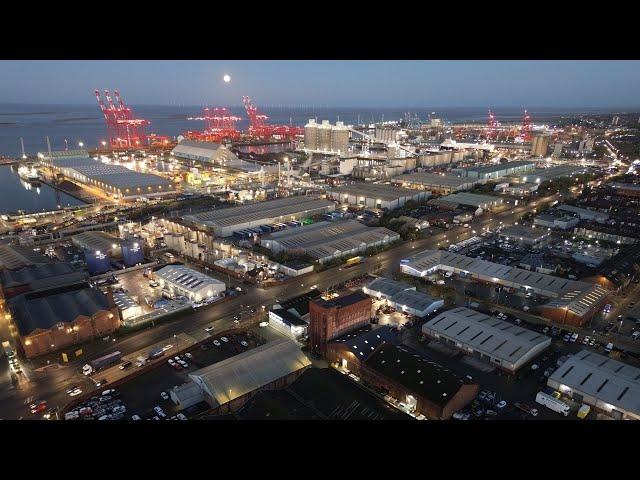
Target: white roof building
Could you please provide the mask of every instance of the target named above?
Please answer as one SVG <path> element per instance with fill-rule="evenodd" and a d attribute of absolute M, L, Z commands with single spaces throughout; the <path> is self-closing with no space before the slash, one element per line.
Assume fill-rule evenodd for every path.
<path fill-rule="evenodd" d="M 158 280 L 162 287 L 175 295 L 183 295 L 196 302 L 212 296 L 218 296 L 226 290 L 225 283 L 200 272 L 183 265 L 168 265 L 153 273 L 154 278 Z"/>
<path fill-rule="evenodd" d="M 490 363 L 511 372 L 515 372 L 550 346 L 551 338 L 534 331 L 526 329 L 465 307 L 459 307 L 444 312 L 425 323 L 422 328 L 422 332 L 427 336 L 445 341 L 453 345 L 469 354 L 488 359 Z"/>
<path fill-rule="evenodd" d="M 226 162 L 238 160 L 237 156 L 222 144 L 213 142 L 198 141 L 192 140 L 182 140 L 172 151 L 172 155 L 178 158 L 212 164 L 225 164 Z"/>
<path fill-rule="evenodd" d="M 583 402 L 607 413 L 617 419 L 631 419 L 640 420 L 640 369 L 586 349 L 570 357 L 548 379 L 548 385 L 579 402 Z"/>

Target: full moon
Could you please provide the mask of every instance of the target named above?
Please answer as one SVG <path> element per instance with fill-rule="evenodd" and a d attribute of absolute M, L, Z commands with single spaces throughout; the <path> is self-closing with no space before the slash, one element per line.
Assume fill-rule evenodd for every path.
<path fill-rule="evenodd" d="M 223 76 L 223 80 L 225 83 L 229 83 L 231 80 L 231 79 L 230 75 L 226 74 Z"/>

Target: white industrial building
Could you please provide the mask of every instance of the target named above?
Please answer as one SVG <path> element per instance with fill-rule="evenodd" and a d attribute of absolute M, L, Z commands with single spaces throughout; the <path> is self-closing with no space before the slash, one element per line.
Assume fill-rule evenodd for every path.
<path fill-rule="evenodd" d="M 269 311 L 269 324 L 278 331 L 296 340 L 302 340 L 307 335 L 308 329 L 308 323 L 293 313 L 282 308 L 277 304 L 273 309 Z"/>
<path fill-rule="evenodd" d="M 260 242 L 262 246 L 271 250 L 276 253 L 283 251 L 305 253 L 322 263 L 336 259 L 361 253 L 369 248 L 388 244 L 400 239 L 400 234 L 383 227 L 368 227 L 359 222 L 351 220 L 332 222 L 320 222 L 298 228 L 285 230 L 273 233 L 263 237 Z"/>
<path fill-rule="evenodd" d="M 441 194 L 448 194 L 471 189 L 479 181 L 443 173 L 434 173 L 421 172 L 401 175 L 393 179 L 392 182 L 407 188 L 418 188 L 428 190 L 434 193 Z"/>
<path fill-rule="evenodd" d="M 475 179 L 484 180 L 496 179 L 502 177 L 515 174 L 519 174 L 526 171 L 532 170 L 535 166 L 535 162 L 529 161 L 514 161 L 492 165 L 454 169 L 454 172 L 459 173 L 461 176 Z"/>
<path fill-rule="evenodd" d="M 436 299 L 427 294 L 422 292 L 418 292 L 414 286 L 382 277 L 379 277 L 363 287 L 363 292 L 368 295 L 380 299 L 385 299 L 389 305 L 398 311 L 402 311 L 421 318 L 435 311 L 444 305 L 444 299 Z"/>
<path fill-rule="evenodd" d="M 183 265 L 168 265 L 153 273 L 154 278 L 160 283 L 161 287 L 172 295 L 183 295 L 193 301 L 198 302 L 212 296 L 220 296 L 226 289 L 225 283 L 200 272 Z"/>
<path fill-rule="evenodd" d="M 504 204 L 502 198 L 488 195 L 477 194 L 466 192 L 459 192 L 457 193 L 451 194 L 438 198 L 438 202 L 445 202 L 454 205 L 460 205 L 473 206 L 485 210 Z"/>
<path fill-rule="evenodd" d="M 503 228 L 499 233 L 499 237 L 504 240 L 529 246 L 534 246 L 541 245 L 547 242 L 551 234 L 547 229 L 541 228 L 534 228 L 522 225 L 512 225 Z"/>
<path fill-rule="evenodd" d="M 576 402 L 580 402 L 590 405 L 598 411 L 603 412 L 615 419 L 629 419 L 640 420 L 640 369 L 586 349 L 569 357 L 549 378 L 547 384 L 552 388 L 571 398 Z"/>
<path fill-rule="evenodd" d="M 298 196 L 292 196 L 273 200 L 227 208 L 216 209 L 201 213 L 185 216 L 184 220 L 204 229 L 212 230 L 215 235 L 223 237 L 231 236 L 234 232 L 277 222 L 283 222 L 303 219 L 318 214 L 329 212 L 335 210 L 335 202 L 316 197 Z"/>
<path fill-rule="evenodd" d="M 209 164 L 224 165 L 229 162 L 233 162 L 238 161 L 238 157 L 224 145 L 219 143 L 202 141 L 188 140 L 183 140 L 172 150 L 171 154 L 177 158 Z"/>
<path fill-rule="evenodd" d="M 607 299 L 609 291 L 599 285 L 580 281 L 571 280 L 478 259 L 441 250 L 426 250 L 401 261 L 401 271 L 406 274 L 418 277 L 428 277 L 438 272 L 451 272 L 461 276 L 479 281 L 502 285 L 511 288 L 515 288 L 523 292 L 530 292 L 553 299 L 544 307 L 550 309 L 548 314 L 554 314 L 562 313 L 564 318 L 569 315 L 584 319 L 590 317 Z"/>
<path fill-rule="evenodd" d="M 557 207 L 560 210 L 569 212 L 577 215 L 580 219 L 594 221 L 600 223 L 605 223 L 609 219 L 609 215 L 605 213 L 599 212 L 592 210 L 569 205 L 562 204 Z"/>
<path fill-rule="evenodd" d="M 456 347 L 465 353 L 488 361 L 493 365 L 512 374 L 539 355 L 550 346 L 552 338 L 464 307 L 459 307 L 443 312 L 425 323 L 422 328 L 422 333 L 426 336 Z"/>
<path fill-rule="evenodd" d="M 328 196 L 334 200 L 343 204 L 363 206 L 379 209 L 385 209 L 392 210 L 401 207 L 409 200 L 419 201 L 428 199 L 431 194 L 430 192 L 407 189 L 391 185 L 366 183 L 353 183 L 353 184 L 336 187 L 331 187 L 326 190 Z"/>
<path fill-rule="evenodd" d="M 130 320 L 142 315 L 143 311 L 140 305 L 135 301 L 131 297 L 125 293 L 119 292 L 114 292 L 113 295 L 114 301 L 121 315 L 121 318 L 125 323 Z"/>
<path fill-rule="evenodd" d="M 534 217 L 534 225 L 548 228 L 566 230 L 575 226 L 579 223 L 580 219 L 576 216 L 546 213 L 542 213 Z"/>

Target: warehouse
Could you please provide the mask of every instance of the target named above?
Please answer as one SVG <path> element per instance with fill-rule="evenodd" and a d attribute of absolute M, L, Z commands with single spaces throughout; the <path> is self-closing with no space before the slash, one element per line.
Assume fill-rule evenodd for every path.
<path fill-rule="evenodd" d="M 594 221 L 600 223 L 605 223 L 609 219 L 609 215 L 605 213 L 599 212 L 592 210 L 569 205 L 562 204 L 557 207 L 560 210 L 566 211 L 574 214 L 578 216 L 581 220 L 585 220 Z"/>
<path fill-rule="evenodd" d="M 371 208 L 391 210 L 402 207 L 408 200 L 420 201 L 429 198 L 430 192 L 419 191 L 402 188 L 396 186 L 383 184 L 359 183 L 353 183 L 353 184 L 326 189 L 328 197 L 340 203 L 345 204 L 363 206 Z"/>
<path fill-rule="evenodd" d="M 96 289 L 89 288 L 86 283 L 72 285 L 19 295 L 8 303 L 19 335 L 20 345 L 26 357 L 29 358 L 59 350 L 66 347 L 110 334 L 118 329 L 120 325 L 118 311 L 110 294 L 106 295 Z"/>
<path fill-rule="evenodd" d="M 440 271 L 449 272 L 479 281 L 494 283 L 523 292 L 530 292 L 554 299 L 549 303 L 540 307 L 546 317 L 559 322 L 580 326 L 598 312 L 607 299 L 610 292 L 598 285 L 580 281 L 576 281 L 490 262 L 440 250 L 426 250 L 401 261 L 401 272 L 418 277 L 428 277 Z"/>
<path fill-rule="evenodd" d="M 130 296 L 125 293 L 119 292 L 113 293 L 114 302 L 118 309 L 119 310 L 121 319 L 126 323 L 126 322 L 139 316 L 143 313 L 142 309 L 139 304 L 134 301 Z"/>
<path fill-rule="evenodd" d="M 541 228 L 534 228 L 521 225 L 514 225 L 503 228 L 499 233 L 499 237 L 504 240 L 513 242 L 528 246 L 541 246 L 547 243 L 551 235 L 551 234 L 548 230 Z"/>
<path fill-rule="evenodd" d="M 0 245 L 0 270 L 7 269 L 14 269 L 30 265 L 41 263 L 47 263 L 51 261 L 49 258 L 40 253 L 34 251 L 32 247 L 9 245 Z"/>
<path fill-rule="evenodd" d="M 465 353 L 488 361 L 494 366 L 513 374 L 548 348 L 551 344 L 551 338 L 541 334 L 464 307 L 458 307 L 444 312 L 425 323 L 422 327 L 422 333 L 426 336 L 454 346 Z"/>
<path fill-rule="evenodd" d="M 309 324 L 294 314 L 282 308 L 274 308 L 269 311 L 269 324 L 278 331 L 296 340 L 302 340 L 307 334 Z"/>
<path fill-rule="evenodd" d="M 219 296 L 225 291 L 226 287 L 224 283 L 207 275 L 183 265 L 168 265 L 153 273 L 154 278 L 158 281 L 163 289 L 168 292 L 171 296 L 184 295 L 192 301 L 199 302 L 207 298 L 214 296 Z"/>
<path fill-rule="evenodd" d="M 188 140 L 182 140 L 170 153 L 175 157 L 181 159 L 211 164 L 223 165 L 231 161 L 238 161 L 237 156 L 221 143 Z"/>
<path fill-rule="evenodd" d="M 204 399 L 213 409 L 212 413 L 220 414 L 234 412 L 258 391 L 283 388 L 292 383 L 311 363 L 301 350 L 298 345 L 290 340 L 278 339 L 239 354 L 189 374 L 190 379 L 199 386 L 203 394 Z"/>
<path fill-rule="evenodd" d="M 481 180 L 486 180 L 495 179 L 532 170 L 535 166 L 535 162 L 527 161 L 516 161 L 514 162 L 500 163 L 494 165 L 454 169 L 453 171 L 464 177 Z"/>
<path fill-rule="evenodd" d="M 465 192 L 460 192 L 458 193 L 451 194 L 438 198 L 438 202 L 445 202 L 454 205 L 461 205 L 470 206 L 486 210 L 503 204 L 503 198 L 486 195 L 476 194 Z"/>
<path fill-rule="evenodd" d="M 373 330 L 362 330 L 329 343 L 327 356 L 328 360 L 337 365 L 340 370 L 353 373 L 363 381 L 385 392 L 397 401 L 400 406 L 416 415 L 421 414 L 430 419 L 444 420 L 451 418 L 452 414 L 468 405 L 476 397 L 479 386 L 461 379 L 448 369 L 403 346 L 394 346 L 393 332 L 381 328 Z"/>
<path fill-rule="evenodd" d="M 363 292 L 372 297 L 389 300 L 395 295 L 406 290 L 415 290 L 416 287 L 408 285 L 408 284 L 382 277 L 378 277 L 363 287 Z"/>
<path fill-rule="evenodd" d="M 27 266 L 17 269 L 0 271 L 0 298 L 8 299 L 23 293 L 44 290 L 55 287 L 59 287 L 84 282 L 88 277 L 87 272 L 75 269 L 69 262 L 54 262 L 52 263 L 36 264 Z"/>
<path fill-rule="evenodd" d="M 345 257 L 353 256 L 365 252 L 368 248 L 386 245 L 400 239 L 399 234 L 383 227 L 368 227 L 354 220 L 347 220 L 338 222 L 321 222 L 295 229 L 289 229 L 273 233 L 262 238 L 260 242 L 262 246 L 271 250 L 276 253 L 284 251 L 305 253 L 322 263 Z"/>
<path fill-rule="evenodd" d="M 193 224 L 200 228 L 212 230 L 215 235 L 223 237 L 231 236 L 234 232 L 273 223 L 304 219 L 314 215 L 334 211 L 336 206 L 334 202 L 316 197 L 298 196 L 292 196 L 273 200 L 240 206 L 207 211 L 203 213 L 185 216 L 184 220 Z"/>
<path fill-rule="evenodd" d="M 100 231 L 88 231 L 72 236 L 71 240 L 73 244 L 86 252 L 100 252 L 104 254 L 108 254 L 111 259 L 122 259 L 122 251 L 120 239 L 108 233 Z"/>
<path fill-rule="evenodd" d="M 580 402 L 590 405 L 596 410 L 605 414 L 617 420 L 623 420 L 627 419 L 640 420 L 640 369 L 586 349 L 569 357 L 549 378 L 547 384 L 552 388 L 571 398 L 576 402 Z"/>
<path fill-rule="evenodd" d="M 584 167 L 572 166 L 562 166 L 558 166 L 547 168 L 537 168 L 525 173 L 511 176 L 517 181 L 523 183 L 532 183 L 539 184 L 559 178 L 573 176 L 582 173 L 586 170 Z"/>
<path fill-rule="evenodd" d="M 422 318 L 426 316 L 444 305 L 444 300 L 440 299 L 436 299 L 425 293 L 416 291 L 416 287 L 414 286 L 382 277 L 378 277 L 363 288 L 363 292 L 368 295 L 378 299 L 385 299 L 389 305 L 398 311 L 405 312 L 418 317 Z"/>
<path fill-rule="evenodd" d="M 389 304 L 398 311 L 405 312 L 417 317 L 423 318 L 433 312 L 440 308 L 444 305 L 444 299 L 437 299 L 423 292 L 419 292 L 415 290 L 406 290 L 396 294 L 389 300 Z"/>
<path fill-rule="evenodd" d="M 88 158 L 60 156 L 49 161 L 51 168 L 61 173 L 68 178 L 99 189 L 115 198 L 132 198 L 140 196 L 160 196 L 177 192 L 175 184 L 159 176 L 133 171 L 121 165 L 103 163 Z"/>
<path fill-rule="evenodd" d="M 562 214 L 558 211 L 551 211 L 554 213 L 542 213 L 534 217 L 534 225 L 549 228 L 557 228 L 562 230 L 566 230 L 575 226 L 579 223 L 580 219 L 576 216 Z"/>
<path fill-rule="evenodd" d="M 449 174 L 443 173 L 434 173 L 420 172 L 409 174 L 401 175 L 392 180 L 393 182 L 407 188 L 428 190 L 435 194 L 448 194 L 471 189 L 478 181 Z"/>

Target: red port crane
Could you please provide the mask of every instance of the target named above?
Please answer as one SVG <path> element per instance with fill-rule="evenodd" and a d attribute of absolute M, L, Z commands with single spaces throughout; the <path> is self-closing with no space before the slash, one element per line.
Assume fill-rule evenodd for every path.
<path fill-rule="evenodd" d="M 524 110 L 522 122 L 521 136 L 524 142 L 530 142 L 532 137 L 531 132 L 532 131 L 531 126 L 531 117 L 527 111 L 528 110 Z"/>
<path fill-rule="evenodd" d="M 144 119 L 135 118 L 132 109 L 125 104 L 117 90 L 113 91 L 116 100 L 115 104 L 108 90 L 104 90 L 104 97 L 107 102 L 106 106 L 99 90 L 95 90 L 95 95 L 99 106 L 104 116 L 107 129 L 107 134 L 111 148 L 133 148 L 148 144 L 148 141 L 144 128 L 152 123 Z"/>
<path fill-rule="evenodd" d="M 285 125 L 269 125 L 267 121 L 269 117 L 265 114 L 259 111 L 248 96 L 243 96 L 242 100 L 249 120 L 249 126 L 248 133 L 253 136 L 265 139 L 275 136 L 279 136 L 285 138 L 291 138 L 304 133 L 304 129 L 300 127 L 289 126 Z"/>

